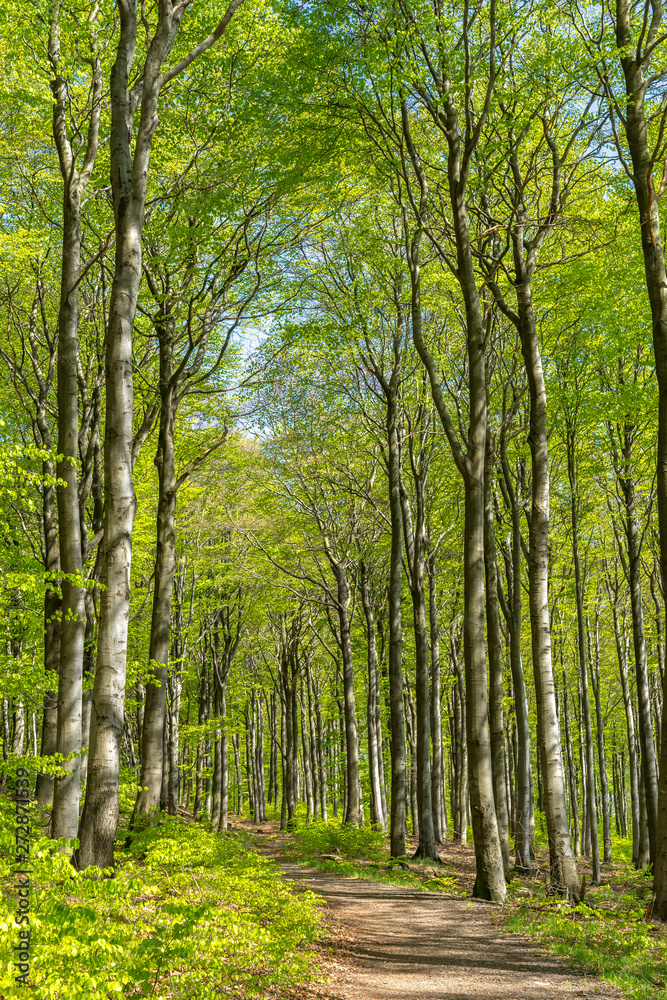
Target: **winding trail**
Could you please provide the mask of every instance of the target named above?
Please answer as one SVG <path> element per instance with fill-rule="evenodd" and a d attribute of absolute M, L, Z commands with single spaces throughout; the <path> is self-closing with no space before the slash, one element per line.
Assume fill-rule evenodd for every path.
<path fill-rule="evenodd" d="M 324 873 L 282 860 L 278 843 L 256 839 L 256 848 L 264 855 L 278 861 L 286 879 L 297 889 L 308 889 L 321 896 L 330 917 L 343 930 L 344 948 L 336 948 L 336 962 L 331 984 L 336 996 L 353 1000 L 411 1000 L 561 1000 L 584 997 L 614 1000 L 621 995 L 612 987 L 571 968 L 561 958 L 541 954 L 524 936 L 506 933 L 493 918 L 494 904 Z"/>

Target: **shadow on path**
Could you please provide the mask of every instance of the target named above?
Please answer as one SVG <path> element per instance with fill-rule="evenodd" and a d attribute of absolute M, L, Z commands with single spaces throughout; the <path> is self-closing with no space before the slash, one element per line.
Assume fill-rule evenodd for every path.
<path fill-rule="evenodd" d="M 505 933 L 493 918 L 494 904 L 431 892 L 413 891 L 402 887 L 337 876 L 281 860 L 267 842 L 256 844 L 258 850 L 278 861 L 286 879 L 297 888 L 309 889 L 322 897 L 331 916 L 345 931 L 349 941 L 343 954 L 338 955 L 340 978 L 334 985 L 341 996 L 362 1000 L 474 1000 L 481 997 L 502 1000 L 555 1000 L 580 997 L 616 1000 L 621 995 L 611 987 L 568 967 L 561 958 L 540 954 L 523 936 Z"/>

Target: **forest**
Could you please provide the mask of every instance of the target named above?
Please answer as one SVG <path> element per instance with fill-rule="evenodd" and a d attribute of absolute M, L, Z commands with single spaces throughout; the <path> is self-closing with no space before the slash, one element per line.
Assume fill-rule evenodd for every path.
<path fill-rule="evenodd" d="M 525 932 L 631 998 L 667 997 L 667 268 L 662 238 L 667 184 L 667 14 L 660 0 L 224 0 L 10 0 L 0 8 L 0 701 L 0 998 L 324 997 L 328 925 L 315 883 L 298 892 L 274 862 L 292 858 L 322 872 L 400 887 L 445 909 L 484 900 L 506 930 Z"/>

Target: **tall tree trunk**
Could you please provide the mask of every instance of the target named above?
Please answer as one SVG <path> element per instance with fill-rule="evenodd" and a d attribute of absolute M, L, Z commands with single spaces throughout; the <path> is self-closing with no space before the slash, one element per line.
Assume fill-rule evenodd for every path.
<path fill-rule="evenodd" d="M 368 578 L 368 570 L 365 562 L 361 559 L 360 568 L 360 585 L 363 609 L 366 623 L 368 658 L 368 679 L 367 724 L 369 756 L 369 771 L 371 795 L 370 800 L 371 825 L 382 829 L 386 827 L 382 806 L 380 768 L 378 756 L 376 715 L 378 695 L 379 674 L 374 615 L 372 607 Z"/>
<path fill-rule="evenodd" d="M 503 434 L 500 442 L 501 468 L 510 509 L 512 529 L 511 557 L 507 563 L 508 604 L 503 604 L 509 636 L 510 665 L 514 695 L 517 732 L 516 797 L 515 866 L 522 873 L 531 872 L 530 835 L 532 817 L 530 765 L 531 752 L 529 715 L 521 649 L 522 596 L 521 563 L 522 556 L 521 535 L 521 509 L 513 484 L 506 451 L 506 440 Z"/>
<path fill-rule="evenodd" d="M 455 800 L 456 814 L 454 825 L 454 839 L 462 843 L 467 843 L 467 804 L 468 800 L 467 783 L 468 769 L 466 732 L 467 734 L 466 717 L 467 700 L 465 694 L 464 674 L 458 653 L 458 643 L 453 640 L 451 645 L 452 661 L 457 680 L 454 696 L 455 737 L 457 764 L 457 775 Z"/>
<path fill-rule="evenodd" d="M 281 743 L 283 750 L 283 776 L 282 791 L 283 803 L 281 807 L 285 814 L 283 827 L 283 818 L 281 814 L 281 828 L 290 828 L 294 825 L 296 817 L 296 764 L 295 760 L 297 749 L 294 738 L 293 701 L 293 688 L 296 676 L 295 657 L 295 650 L 288 646 L 288 639 L 285 634 L 282 645 L 280 667 L 281 693 L 281 699 L 283 710 L 283 722 Z"/>
<path fill-rule="evenodd" d="M 437 585 L 435 563 L 435 556 L 432 552 L 427 560 L 429 600 L 429 621 L 431 664 L 431 732 L 433 752 L 431 775 L 431 793 L 434 833 L 437 843 L 444 843 L 447 836 L 447 822 L 445 806 L 446 799 L 442 731 L 441 701 L 440 654 L 437 600 Z"/>
<path fill-rule="evenodd" d="M 637 749 L 632 699 L 630 693 L 628 659 L 628 647 L 629 641 L 624 628 L 625 619 L 622 624 L 619 618 L 618 605 L 616 600 L 612 600 L 612 606 L 617 653 L 626 720 L 628 751 L 628 765 L 630 780 L 632 842 L 633 846 L 632 856 L 634 865 L 638 868 L 639 858 L 639 849 L 640 829 Z"/>
<path fill-rule="evenodd" d="M 563 716 L 564 720 L 570 796 L 570 809 L 573 832 L 573 848 L 575 856 L 581 852 L 580 843 L 580 832 L 578 810 L 578 804 L 574 755 L 570 726 L 567 678 L 563 668 Z"/>
<path fill-rule="evenodd" d="M 300 696 L 299 700 L 301 721 L 301 734 L 302 756 L 304 776 L 304 785 L 307 815 L 306 822 L 310 824 L 316 816 L 315 800 L 314 799 L 310 749 L 308 743 L 310 729 L 306 715 L 306 694 L 303 670 L 300 676 Z"/>
<path fill-rule="evenodd" d="M 585 728 L 587 807 L 588 832 L 591 840 L 592 862 L 592 884 L 599 885 L 601 879 L 596 805 L 594 791 L 594 766 L 592 730 L 590 708 L 583 606 L 583 590 L 578 541 L 578 490 L 575 466 L 575 424 L 569 421 L 566 432 L 568 470 L 571 498 L 571 514 L 572 542 L 575 582 L 578 634 L 578 651 L 581 681 L 583 723 Z"/>
<path fill-rule="evenodd" d="M 42 464 L 44 481 L 42 503 L 45 562 L 45 571 L 53 580 L 60 567 L 55 507 L 54 467 L 51 458 L 46 458 Z M 60 656 L 60 596 L 50 587 L 46 588 L 44 602 L 44 668 L 48 677 L 58 673 Z M 41 756 L 52 756 L 57 750 L 57 693 L 50 688 L 44 693 L 42 723 Z M 49 809 L 53 803 L 54 778 L 38 772 L 36 780 L 35 799 L 42 810 Z M 42 439 L 46 448 L 51 449 L 50 434 L 46 441 L 42 433 Z"/>
<path fill-rule="evenodd" d="M 638 718 L 643 782 L 646 799 L 646 812 L 648 831 L 650 864 L 655 865 L 657 846 L 658 780 L 651 706 L 641 586 L 641 556 L 639 527 L 635 506 L 635 492 L 633 479 L 629 476 L 624 480 L 623 489 L 626 511 L 626 530 L 630 599 L 635 660 L 638 710 Z M 663 919 L 667 919 L 667 884 L 665 890 L 665 910 Z M 667 838 L 664 846 L 667 853 Z M 667 856 L 664 863 L 667 868 Z"/>
<path fill-rule="evenodd" d="M 469 787 L 477 872 L 473 896 L 503 901 L 506 893 L 503 863 L 495 811 L 488 720 L 488 694 L 484 626 L 484 473 L 487 420 L 486 407 L 486 334 L 476 276 L 466 208 L 469 149 L 459 130 L 459 112 L 451 89 L 443 97 L 443 110 L 439 112 L 447 121 L 447 177 L 456 250 L 456 274 L 464 302 L 468 374 L 468 423 L 465 452 L 462 447 L 446 404 L 436 365 L 424 342 L 422 326 L 419 249 L 429 202 L 428 181 L 410 134 L 407 102 L 401 106 L 403 136 L 420 188 L 417 230 L 410 239 L 405 207 L 406 248 L 411 280 L 412 341 L 428 373 L 433 399 L 464 485 L 464 647 Z M 493 60 L 495 40 L 491 37 L 491 56 Z"/>
<path fill-rule="evenodd" d="M 406 731 L 407 739 L 410 750 L 410 774 L 409 781 L 410 803 L 410 810 L 412 822 L 412 836 L 418 838 L 420 833 L 417 781 L 417 718 L 411 688 L 409 682 L 404 684 Z"/>
<path fill-rule="evenodd" d="M 178 387 L 173 378 L 173 343 L 174 331 L 170 318 L 166 317 L 159 330 L 160 356 L 160 425 L 155 464 L 158 471 L 158 496 L 155 574 L 149 652 L 149 665 L 152 675 L 147 684 L 142 739 L 139 790 L 133 811 L 132 824 L 159 808 L 163 764 L 162 757 L 162 736 L 166 718 L 166 701 L 170 638 L 171 610 L 176 561 L 175 552 L 176 471 L 174 437 Z"/>
<path fill-rule="evenodd" d="M 426 564 L 425 491 L 428 463 L 424 454 L 428 431 L 423 425 L 428 419 L 421 406 L 418 427 L 409 437 L 409 452 L 415 491 L 414 524 L 406 491 L 402 484 L 401 497 L 405 545 L 413 610 L 413 624 L 415 639 L 415 682 L 416 724 L 414 728 L 416 743 L 416 773 L 419 843 L 415 856 L 439 861 L 434 830 L 431 791 L 431 762 L 429 688 L 429 637 L 426 616 L 426 606 L 424 585 Z"/>
<path fill-rule="evenodd" d="M 489 424 L 487 426 L 484 488 L 485 492 L 484 552 L 487 639 L 488 649 L 490 688 L 489 711 L 491 755 L 495 809 L 504 869 L 507 876 L 509 868 L 508 812 L 505 778 L 505 747 L 504 736 L 502 643 L 499 620 L 498 601 L 498 572 L 494 525 L 493 484 L 495 465 L 495 441 Z"/>
<path fill-rule="evenodd" d="M 78 373 L 79 282 L 81 267 L 81 202 L 92 173 L 98 146 L 102 81 L 100 58 L 93 27 L 91 112 L 81 170 L 77 169 L 77 157 L 68 138 L 67 122 L 71 109 L 67 85 L 62 75 L 59 11 L 54 7 L 50 28 L 48 53 L 53 75 L 53 134 L 58 152 L 63 185 L 63 230 L 61 285 L 58 321 L 58 426 L 57 497 L 62 602 L 56 751 L 68 759 L 62 764 L 65 774 L 55 778 L 51 830 L 53 838 L 76 838 L 79 824 L 80 776 L 82 737 L 83 656 L 86 618 L 82 569 L 82 550 L 78 487 L 79 436 Z"/>
<path fill-rule="evenodd" d="M 346 805 L 343 822 L 355 826 L 363 824 L 360 798 L 359 759 L 354 682 L 354 671 L 349 613 L 351 598 L 346 568 L 343 564 L 334 560 L 331 563 L 336 581 L 336 609 L 338 613 L 340 632 L 340 643 L 343 665 L 343 681 L 346 759 Z"/>
<path fill-rule="evenodd" d="M 386 395 L 386 419 L 388 450 L 388 478 L 391 533 L 389 590 L 389 654 L 388 658 L 390 721 L 391 792 L 390 797 L 390 848 L 392 857 L 405 857 L 406 797 L 406 745 L 403 697 L 401 602 L 403 545 L 402 536 L 402 514 L 400 498 L 400 446 L 398 430 L 397 382 L 399 369 L 396 365 Z"/>
<path fill-rule="evenodd" d="M 605 749 L 604 728 L 601 703 L 600 662 L 599 607 L 596 611 L 595 624 L 595 641 L 594 645 L 595 657 L 591 656 L 589 647 L 589 661 L 596 711 L 597 742 L 600 777 L 600 792 L 603 823 L 603 859 L 605 863 L 612 863 L 611 844 L 611 825 L 609 791 Z"/>
<path fill-rule="evenodd" d="M 321 817 L 324 822 L 328 821 L 327 800 L 327 774 L 326 753 L 324 743 L 323 728 L 320 704 L 320 699 L 317 692 L 315 692 L 315 711 L 317 727 L 317 749 L 319 773 L 320 801 L 320 811 Z"/>
<path fill-rule="evenodd" d="M 321 801 L 320 790 L 321 770 L 319 764 L 319 756 L 316 726 L 316 721 L 313 692 L 311 661 L 309 657 L 305 663 L 307 704 L 309 735 L 309 757 L 313 788 L 314 818 L 317 819 Z"/>
<path fill-rule="evenodd" d="M 118 0 L 119 36 L 110 82 L 111 122 L 110 159 L 115 228 L 115 254 L 106 343 L 106 401 L 104 457 L 105 513 L 103 546 L 104 574 L 100 606 L 98 659 L 93 696 L 88 784 L 79 833 L 78 866 L 114 867 L 113 845 L 119 817 L 120 748 L 124 710 L 129 612 L 132 532 L 136 505 L 132 479 L 133 441 L 133 332 L 142 266 L 142 232 L 151 148 L 158 121 L 158 101 L 161 88 L 222 36 L 241 0 L 232 0 L 214 32 L 167 72 L 161 70 L 171 52 L 186 8 L 182 5 L 161 5 L 141 71 L 139 86 L 131 85 L 138 26 L 137 0 Z M 137 107 L 141 108 L 136 138 L 132 128 Z"/>
<path fill-rule="evenodd" d="M 632 175 L 639 212 L 639 229 L 652 322 L 655 363 L 659 394 L 658 405 L 657 498 L 662 580 L 667 582 L 667 274 L 660 228 L 659 199 L 653 183 L 653 172 L 657 154 L 651 153 L 645 99 L 650 62 L 649 49 L 658 47 L 662 31 L 662 7 L 655 7 L 650 36 L 658 40 L 651 46 L 642 40 L 633 45 L 634 6 L 627 0 L 616 0 L 616 42 L 626 87 L 625 130 L 632 166 Z M 642 765 L 646 792 L 651 860 L 655 867 L 653 915 L 667 921 L 667 767 L 661 769 L 658 789 L 652 731 L 647 730 L 647 717 L 650 713 L 642 661 L 637 649 L 639 637 L 637 631 L 638 622 L 633 621 L 639 702 L 639 719 Z M 662 821 L 658 825 L 658 811 Z M 633 559 L 629 552 L 631 566 Z"/>
<path fill-rule="evenodd" d="M 548 595 L 549 567 L 550 480 L 548 451 L 547 400 L 542 361 L 532 302 L 532 275 L 537 259 L 537 251 L 528 262 L 524 255 L 524 232 L 528 219 L 522 196 L 518 194 L 519 222 L 512 233 L 517 309 L 515 324 L 519 332 L 530 397 L 530 421 L 529 444 L 531 453 L 532 481 L 531 511 L 529 529 L 529 602 L 531 626 L 531 640 L 538 720 L 539 753 L 544 785 L 544 802 L 549 844 L 552 885 L 571 899 L 579 899 L 579 885 L 568 825 L 564 774 L 559 723 L 557 713 L 551 646 L 551 627 Z"/>
<path fill-rule="evenodd" d="M 169 681 L 171 700 L 168 717 L 169 780 L 167 802 L 167 813 L 174 816 L 178 814 L 179 790 L 179 726 L 182 684 L 182 673 L 178 662 Z"/>

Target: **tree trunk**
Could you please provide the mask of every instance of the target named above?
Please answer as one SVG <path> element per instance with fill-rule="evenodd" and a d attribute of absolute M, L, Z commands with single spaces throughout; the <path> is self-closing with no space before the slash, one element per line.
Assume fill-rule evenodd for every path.
<path fill-rule="evenodd" d="M 417 782 L 417 739 L 416 735 L 417 723 L 416 713 L 410 683 L 404 683 L 406 730 L 407 739 L 410 750 L 410 778 L 409 782 L 410 800 L 410 810 L 412 822 L 412 836 L 418 838 L 420 833 Z"/>
<path fill-rule="evenodd" d="M 418 353 L 428 371 L 433 398 L 464 483 L 464 644 L 468 778 L 477 875 L 473 891 L 474 896 L 503 902 L 506 892 L 503 863 L 495 811 L 488 719 L 488 695 L 484 627 L 484 473 L 486 435 L 486 381 L 485 334 L 473 262 L 465 203 L 465 184 L 457 173 L 456 159 L 447 164 L 457 252 L 458 277 L 465 305 L 469 395 L 469 423 L 467 437 L 467 452 L 463 454 L 447 410 L 433 359 L 426 349 L 422 336 L 419 257 L 420 229 L 409 245 L 413 339 Z M 458 135 L 457 114 L 452 101 L 448 101 L 448 113 L 453 135 Z"/>
<path fill-rule="evenodd" d="M 626 530 L 630 595 L 636 674 L 639 731 L 644 792 L 646 797 L 646 813 L 649 842 L 649 864 L 655 865 L 657 845 L 658 781 L 652 718 L 641 586 L 641 557 L 640 534 L 635 505 L 635 492 L 633 479 L 629 475 L 622 485 L 626 510 Z M 665 910 L 663 919 L 667 919 L 667 884 L 665 890 Z M 667 838 L 664 845 L 667 853 Z M 667 868 L 667 856 L 664 863 Z"/>
<path fill-rule="evenodd" d="M 530 831 L 532 818 L 530 764 L 531 755 L 529 714 L 521 651 L 522 596 L 521 563 L 522 553 L 521 540 L 521 508 L 514 488 L 506 452 L 506 441 L 503 435 L 500 446 L 502 472 L 510 509 L 512 529 L 511 558 L 507 566 L 507 575 L 509 604 L 506 608 L 506 621 L 509 634 L 510 662 L 514 695 L 517 730 L 516 797 L 515 865 L 519 871 L 527 874 L 531 872 Z"/>
<path fill-rule="evenodd" d="M 599 885 L 601 880 L 596 805 L 593 784 L 594 768 L 592 726 L 591 722 L 583 606 L 583 587 L 580 564 L 578 540 L 578 490 L 575 466 L 574 448 L 575 444 L 575 425 L 570 422 L 566 429 L 568 470 L 571 498 L 571 514 L 572 542 L 576 597 L 578 634 L 578 651 L 581 682 L 583 723 L 585 728 L 587 823 L 591 842 L 592 860 L 592 884 Z"/>
<path fill-rule="evenodd" d="M 304 786 L 306 802 L 306 822 L 311 823 L 316 816 L 315 802 L 313 792 L 313 785 L 311 767 L 311 757 L 308 742 L 310 728 L 306 716 L 306 695 L 303 671 L 300 676 L 300 698 L 301 734 L 302 756 L 304 775 Z"/>
<path fill-rule="evenodd" d="M 368 656 L 368 682 L 367 719 L 370 789 L 370 813 L 371 823 L 375 828 L 386 829 L 385 818 L 382 809 L 382 800 L 380 784 L 380 768 L 378 756 L 376 715 L 378 695 L 379 675 L 375 629 L 375 625 L 368 580 L 368 569 L 363 559 L 360 564 L 360 585 L 363 609 L 366 625 Z"/>
<path fill-rule="evenodd" d="M 495 443 L 489 424 L 487 426 L 484 489 L 485 487 L 484 554 L 487 635 L 490 687 L 489 714 L 492 770 L 495 810 L 505 875 L 509 872 L 508 812 L 505 778 L 505 747 L 504 736 L 502 643 L 498 607 L 498 573 L 494 523 L 493 496 L 493 481 L 495 465 Z"/>
<path fill-rule="evenodd" d="M 406 745 L 403 697 L 401 601 L 402 583 L 402 515 L 400 499 L 400 446 L 397 423 L 398 415 L 396 383 L 398 368 L 395 368 L 386 398 L 386 425 L 387 429 L 389 502 L 391 525 L 391 536 L 389 590 L 389 656 L 388 661 L 390 716 L 390 753 L 391 761 L 390 828 L 391 856 L 401 858 L 406 856 L 405 836 L 406 818 Z"/>
<path fill-rule="evenodd" d="M 311 662 L 308 658 L 305 665 L 306 679 L 306 687 L 309 737 L 309 759 L 312 778 L 314 811 L 314 818 L 317 819 L 321 800 L 320 791 L 321 769 L 319 763 L 319 754 L 316 727 L 316 722 L 312 678 Z"/>
<path fill-rule="evenodd" d="M 79 281 L 81 268 L 81 202 L 93 169 L 98 146 L 102 81 L 100 59 L 95 37 L 93 44 L 91 112 L 82 167 L 76 168 L 77 152 L 73 151 L 68 135 L 67 123 L 71 108 L 66 81 L 61 75 L 59 12 L 55 8 L 51 20 L 48 54 L 54 76 L 51 84 L 54 96 L 53 131 L 63 182 L 63 234 L 61 282 L 58 321 L 58 426 L 57 497 L 62 602 L 56 751 L 69 759 L 61 765 L 66 774 L 55 779 L 51 828 L 51 837 L 72 839 L 77 836 L 79 824 L 80 777 L 82 738 L 83 661 L 86 618 L 82 566 L 81 528 L 78 488 L 79 433 L 78 372 Z"/>
<path fill-rule="evenodd" d="M 652 321 L 653 339 L 658 391 L 657 499 L 662 580 L 667 582 L 667 275 L 660 228 L 659 203 L 652 176 L 656 157 L 652 154 L 649 144 L 649 128 L 645 109 L 646 77 L 650 61 L 645 55 L 640 42 L 633 46 L 632 29 L 634 9 L 628 0 L 616 0 L 616 42 L 626 87 L 626 106 L 625 129 L 632 165 L 632 175 L 639 212 L 639 228 Z M 638 678 L 640 740 L 642 748 L 642 765 L 646 789 L 651 859 L 655 866 L 654 900 L 653 915 L 662 920 L 667 920 L 667 822 L 657 823 L 658 812 L 667 821 L 667 768 L 661 769 L 659 789 L 657 783 L 652 731 L 647 730 L 647 716 L 650 712 L 641 657 L 637 655 L 637 623 L 633 622 Z M 657 22 L 654 27 L 657 35 L 661 34 L 662 9 L 656 8 Z"/>
<path fill-rule="evenodd" d="M 432 553 L 427 560 L 429 599 L 429 621 L 431 664 L 431 730 L 433 753 L 431 776 L 431 793 L 434 833 L 437 843 L 444 843 L 447 836 L 447 820 L 445 806 L 446 798 L 442 733 L 440 659 L 439 632 L 437 606 L 437 587 L 435 563 L 435 557 Z"/>
<path fill-rule="evenodd" d="M 575 856 L 581 853 L 576 776 L 574 762 L 574 754 L 570 727 L 567 677 L 563 668 L 563 714 L 564 720 L 570 796 L 570 809 L 573 831 L 573 848 Z"/>
<path fill-rule="evenodd" d="M 611 844 L 611 824 L 609 790 L 607 770 L 603 720 L 601 702 L 600 666 L 599 610 L 597 608 L 595 622 L 595 659 L 589 656 L 592 683 L 596 709 L 597 742 L 600 777 L 600 787 L 603 822 L 603 858 L 605 863 L 612 863 Z"/>
<path fill-rule="evenodd" d="M 153 677 L 147 682 L 142 739 L 140 787 L 134 807 L 132 826 L 143 816 L 159 808 L 162 773 L 162 733 L 165 725 L 167 682 L 170 642 L 171 608 L 176 565 L 175 550 L 176 475 L 174 434 L 177 405 L 177 387 L 173 378 L 173 329 L 168 317 L 159 331 L 160 355 L 160 427 L 155 462 L 158 472 L 158 497 L 155 574 L 149 652 L 149 666 Z"/>
<path fill-rule="evenodd" d="M 50 458 L 43 461 L 42 468 L 44 479 L 42 505 L 45 560 L 45 571 L 52 578 L 59 572 L 60 564 L 55 509 L 55 488 L 51 483 L 54 477 L 53 463 Z M 44 668 L 48 677 L 58 673 L 60 656 L 60 596 L 48 586 L 44 600 Z M 42 723 L 41 756 L 52 756 L 57 750 L 57 693 L 50 688 L 44 693 Z M 49 809 L 53 803 L 54 777 L 38 773 L 36 779 L 36 801 L 42 810 Z M 46 442 L 42 434 L 45 447 L 51 448 L 50 439 Z"/>
<path fill-rule="evenodd" d="M 111 124 L 110 149 L 111 182 L 115 228 L 115 254 L 106 341 L 106 403 L 104 459 L 105 508 L 103 548 L 104 574 L 101 598 L 97 666 L 93 696 L 88 784 L 79 833 L 80 845 L 77 858 L 79 866 L 114 867 L 113 847 L 119 816 L 120 749 L 124 709 L 129 611 L 132 532 L 136 505 L 132 479 L 133 439 L 133 331 L 142 266 L 142 232 L 151 148 L 158 121 L 158 101 L 161 87 L 220 37 L 242 0 L 232 0 L 214 32 L 168 73 L 161 70 L 171 52 L 186 8 L 182 5 L 161 5 L 140 73 L 140 86 L 130 86 L 137 38 L 138 14 L 136 1 L 119 0 L 119 37 L 110 82 Z M 140 103 L 139 127 L 134 137 L 132 125 Z"/>
<path fill-rule="evenodd" d="M 531 513 L 529 527 L 529 602 L 531 626 L 531 643 L 537 707 L 539 751 L 544 785 L 544 802 L 549 844 L 552 886 L 571 899 L 578 900 L 579 886 L 568 825 L 564 774 L 559 723 L 557 713 L 551 649 L 551 627 L 548 595 L 549 563 L 550 480 L 548 451 L 547 402 L 542 362 L 532 303 L 531 271 L 524 258 L 524 217 L 521 213 L 522 224 L 516 226 L 512 234 L 518 315 L 517 322 L 530 396 L 530 421 L 529 444 L 531 453 L 532 481 Z"/>
<path fill-rule="evenodd" d="M 343 822 L 355 826 L 363 824 L 360 798 L 359 761 L 354 682 L 354 670 L 351 639 L 349 612 L 351 598 L 345 565 L 338 562 L 331 562 L 337 586 L 336 602 L 340 629 L 340 645 L 343 663 L 344 708 L 346 755 L 346 805 Z"/>
<path fill-rule="evenodd" d="M 631 817 L 632 839 L 633 849 L 632 854 L 634 866 L 638 868 L 640 830 L 637 750 L 633 707 L 629 683 L 628 652 L 629 641 L 625 632 L 625 619 L 622 626 L 619 620 L 618 607 L 616 600 L 612 600 L 612 606 L 618 663 L 626 718 L 628 753 L 628 764 L 630 779 Z"/>
<path fill-rule="evenodd" d="M 320 803 L 320 811 L 321 817 L 324 822 L 328 821 L 327 804 L 327 776 L 326 753 L 324 744 L 322 718 L 321 714 L 319 692 L 315 692 L 315 711 L 317 727 L 317 750 L 319 773 Z"/>

